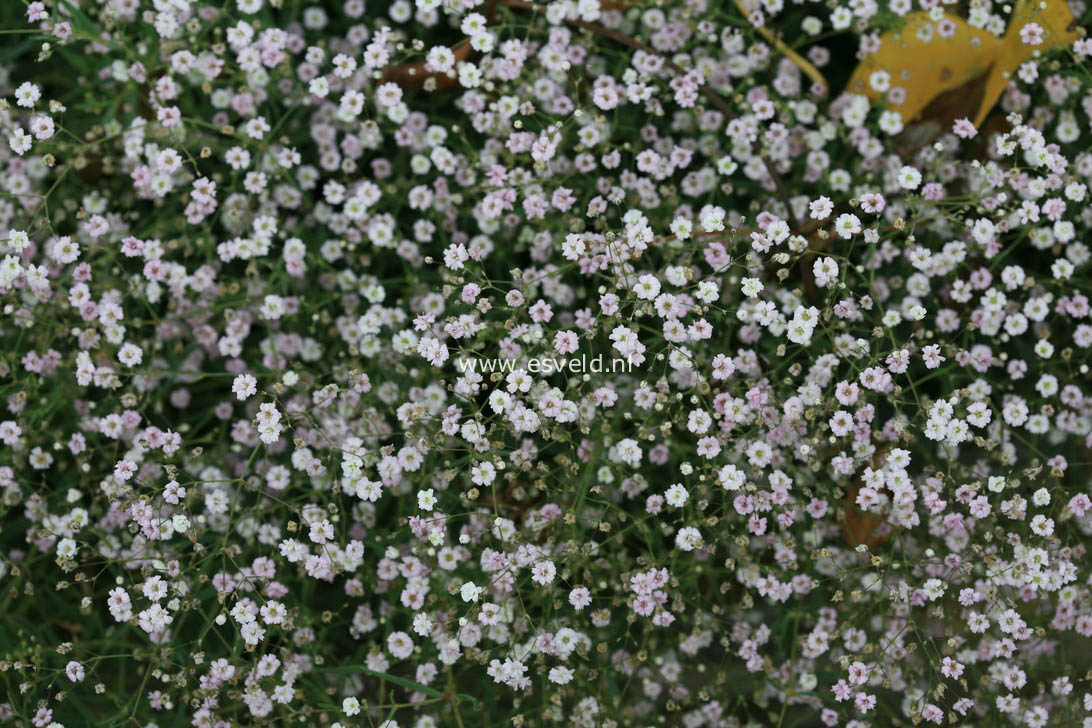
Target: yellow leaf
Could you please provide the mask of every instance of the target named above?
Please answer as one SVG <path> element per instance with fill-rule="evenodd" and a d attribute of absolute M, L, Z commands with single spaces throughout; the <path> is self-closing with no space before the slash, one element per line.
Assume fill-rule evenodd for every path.
<path fill-rule="evenodd" d="M 1066 0 L 1021 0 L 1016 7 L 990 73 L 982 102 L 974 121 L 976 126 L 980 125 L 1004 91 L 1012 74 L 1025 62 L 1033 57 L 1036 50 L 1045 51 L 1055 47 L 1069 45 L 1080 38 L 1076 22 Z M 1043 29 L 1043 39 L 1041 44 L 1034 46 L 1024 43 L 1020 36 L 1020 30 L 1029 23 L 1035 23 Z"/>
<path fill-rule="evenodd" d="M 925 11 L 908 14 L 904 26 L 883 36 L 879 50 L 865 58 L 856 68 L 846 88 L 849 92 L 863 95 L 875 101 L 886 97 L 886 108 L 900 113 L 904 123 L 915 121 L 925 108 L 941 94 L 959 89 L 975 79 L 983 79 L 981 98 L 968 97 L 976 126 L 982 122 L 1005 90 L 1010 76 L 1037 51 L 1043 52 L 1057 46 L 1070 44 L 1079 37 L 1074 19 L 1065 0 L 1021 0 L 1014 11 L 1005 36 L 1000 38 L 985 30 L 972 27 L 962 18 L 946 13 L 940 21 L 933 22 Z M 1034 46 L 1024 43 L 1019 32 L 1029 22 L 1037 23 L 1043 30 L 1043 42 Z M 891 90 L 902 89 L 894 94 L 874 90 L 869 80 L 876 71 L 887 71 Z"/>
<path fill-rule="evenodd" d="M 954 31 L 947 37 L 940 36 L 934 23 L 925 11 L 908 14 L 904 27 L 884 35 L 879 50 L 862 61 L 855 70 L 847 86 L 848 91 L 866 96 L 873 100 L 889 97 L 886 108 L 900 113 L 904 122 L 913 121 L 931 100 L 943 92 L 955 89 L 988 72 L 1001 45 L 1001 39 L 984 30 L 971 27 L 962 18 L 946 15 L 944 21 Z M 872 88 L 869 77 L 876 71 L 887 71 L 891 90 L 902 89 L 906 97 L 899 103 L 894 103 L 890 98 L 898 99 L 898 93 L 880 92 Z"/>

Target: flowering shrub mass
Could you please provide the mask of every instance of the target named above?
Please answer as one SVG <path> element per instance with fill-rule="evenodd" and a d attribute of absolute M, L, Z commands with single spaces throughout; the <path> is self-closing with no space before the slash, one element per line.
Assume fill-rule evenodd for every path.
<path fill-rule="evenodd" d="M 8 0 L 0 8 L 0 726 L 1092 726 L 1092 43 L 1085 0 Z M 998 58 L 1023 58 L 1011 73 L 947 67 L 946 54 L 973 50 L 987 35 Z M 865 87 L 848 83 L 856 67 L 879 54 L 914 64 L 914 73 L 880 66 L 864 73 Z"/>

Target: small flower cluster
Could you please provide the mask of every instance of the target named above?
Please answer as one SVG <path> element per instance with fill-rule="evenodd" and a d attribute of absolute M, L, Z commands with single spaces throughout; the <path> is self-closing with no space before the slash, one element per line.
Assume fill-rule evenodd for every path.
<path fill-rule="evenodd" d="M 573 725 L 581 728 L 937 725 L 1092 726 L 1092 581 L 1085 538 L 1092 537 L 1092 274 L 1091 39 L 1051 44 L 1059 16 L 1090 24 L 1084 0 L 950 5 L 931 0 L 831 3 L 592 0 L 337 0 L 39 0 L 0 8 L 0 232 L 0 725 L 357 726 Z M 1031 47 L 981 124 L 963 87 L 912 119 L 897 111 L 921 80 L 876 69 L 866 95 L 842 87 L 858 59 L 875 56 L 900 28 L 944 54 L 973 36 Z M 532 365 L 573 356 L 619 363 L 595 369 Z M 505 370 L 466 364 L 503 359 Z"/>

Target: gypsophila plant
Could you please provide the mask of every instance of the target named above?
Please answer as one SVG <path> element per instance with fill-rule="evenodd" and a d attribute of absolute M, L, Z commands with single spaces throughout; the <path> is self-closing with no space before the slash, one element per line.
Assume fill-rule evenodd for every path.
<path fill-rule="evenodd" d="M 1092 45 L 1086 1 L 664 0 L 5 0 L 0 22 L 0 724 L 24 727 L 445 726 L 709 727 L 1092 726 L 1092 377 L 1092 204 Z M 919 71 L 888 70 L 892 54 Z"/>

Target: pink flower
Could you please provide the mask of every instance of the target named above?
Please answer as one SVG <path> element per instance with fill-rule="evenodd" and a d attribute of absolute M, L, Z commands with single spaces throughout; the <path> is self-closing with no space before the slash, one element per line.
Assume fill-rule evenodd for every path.
<path fill-rule="evenodd" d="M 179 125 L 181 121 L 181 111 L 175 106 L 169 107 L 161 107 L 157 112 L 157 119 L 165 128 L 171 128 Z"/>
<path fill-rule="evenodd" d="M 1044 31 L 1041 26 L 1033 22 L 1022 26 L 1019 32 L 1019 35 L 1023 43 L 1034 46 L 1042 44 Z"/>

